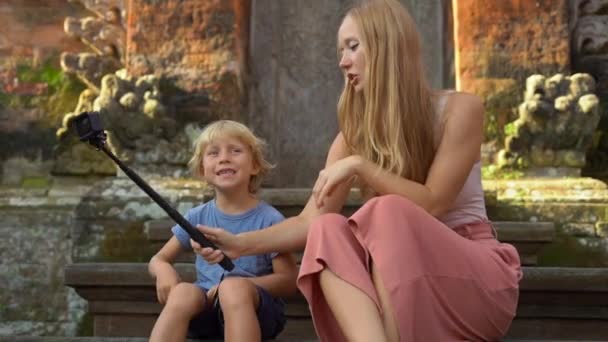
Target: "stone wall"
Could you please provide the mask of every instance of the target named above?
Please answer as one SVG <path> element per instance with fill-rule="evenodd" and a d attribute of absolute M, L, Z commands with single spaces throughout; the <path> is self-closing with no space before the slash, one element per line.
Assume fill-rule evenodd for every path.
<path fill-rule="evenodd" d="M 55 178 L 50 185 L 34 189 L 12 188 L 0 188 L 0 214 L 4 218 L 0 223 L 0 283 L 4 284 L 0 295 L 0 335 L 28 335 L 69 336 L 88 333 L 85 320 L 86 304 L 72 289 L 64 286 L 64 268 L 66 264 L 76 262 L 146 262 L 156 251 L 146 238 L 143 228 L 144 221 L 168 216 L 165 212 L 130 180 L 125 178 L 90 180 L 74 178 Z M 206 199 L 200 182 L 153 179 L 147 179 L 150 185 L 181 214 Z"/>
<path fill-rule="evenodd" d="M 74 209 L 79 201 L 76 188 L 72 188 L 67 191 L 50 197 L 48 189 L 18 189 L 0 192 L 0 212 L 3 218 L 0 224 L 0 279 L 3 289 L 0 293 L 0 335 L 74 335 L 78 329 L 78 324 L 84 313 L 85 302 L 63 284 L 63 268 L 71 259 L 72 242 L 70 233 L 74 219 Z"/>

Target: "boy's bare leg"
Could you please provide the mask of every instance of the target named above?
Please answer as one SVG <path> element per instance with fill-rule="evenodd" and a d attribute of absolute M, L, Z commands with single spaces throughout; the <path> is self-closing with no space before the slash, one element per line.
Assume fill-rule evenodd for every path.
<path fill-rule="evenodd" d="M 225 341 L 261 341 L 261 333 L 256 311 L 259 304 L 259 298 L 258 291 L 254 283 L 244 278 L 232 277 L 223 280 L 220 284 L 218 292 L 220 303 L 224 318 L 225 326 L 224 335 Z"/>
<path fill-rule="evenodd" d="M 203 310 L 206 300 L 206 295 L 203 290 L 192 284 L 188 283 L 178 283 L 171 291 L 164 307 L 155 324 L 150 337 L 150 342 L 181 341 L 186 340 L 188 326 L 191 319 L 197 314 Z"/>
<path fill-rule="evenodd" d="M 337 276 L 330 270 L 326 268 L 319 275 L 320 286 L 327 302 L 343 333 L 347 340 L 352 342 L 357 341 L 388 341 L 381 316 L 373 300 L 360 290 Z"/>

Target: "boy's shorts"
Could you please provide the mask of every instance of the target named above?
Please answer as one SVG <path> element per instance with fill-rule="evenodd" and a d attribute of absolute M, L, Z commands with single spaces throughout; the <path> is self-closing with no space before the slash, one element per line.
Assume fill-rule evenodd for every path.
<path fill-rule="evenodd" d="M 259 305 L 257 309 L 257 318 L 260 326 L 262 339 L 271 339 L 276 337 L 284 328 L 286 321 L 284 314 L 284 304 L 282 300 L 274 297 L 263 288 L 256 286 L 259 297 Z M 224 325 L 223 314 L 220 306 L 217 300 L 212 306 L 207 308 L 192 319 L 189 324 L 188 331 L 188 338 L 199 339 L 212 339 L 223 338 L 224 334 Z"/>

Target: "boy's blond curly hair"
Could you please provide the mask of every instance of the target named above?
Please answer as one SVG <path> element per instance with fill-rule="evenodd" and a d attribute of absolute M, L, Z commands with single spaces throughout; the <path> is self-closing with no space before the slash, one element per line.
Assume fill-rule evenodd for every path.
<path fill-rule="evenodd" d="M 230 120 L 218 120 L 206 126 L 195 142 L 194 145 L 194 152 L 192 157 L 188 163 L 189 168 L 194 176 L 204 180 L 203 173 L 203 154 L 208 145 L 218 138 L 231 137 L 238 139 L 250 149 L 254 166 L 259 168 L 258 174 L 252 175 L 249 184 L 249 193 L 256 193 L 260 188 L 263 178 L 274 166 L 264 158 L 264 150 L 266 143 L 261 139 L 254 135 L 252 131 L 246 126 L 238 122 Z"/>

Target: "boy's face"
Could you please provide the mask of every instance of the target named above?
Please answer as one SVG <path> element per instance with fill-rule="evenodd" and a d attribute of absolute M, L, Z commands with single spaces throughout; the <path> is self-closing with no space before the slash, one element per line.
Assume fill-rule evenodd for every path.
<path fill-rule="evenodd" d="M 251 176 L 255 175 L 259 172 L 259 168 L 253 164 L 253 157 L 250 148 L 237 138 L 228 136 L 216 139 L 209 144 L 203 152 L 202 166 L 204 179 L 210 184 L 214 186 L 216 191 L 225 192 L 248 190 Z"/>

